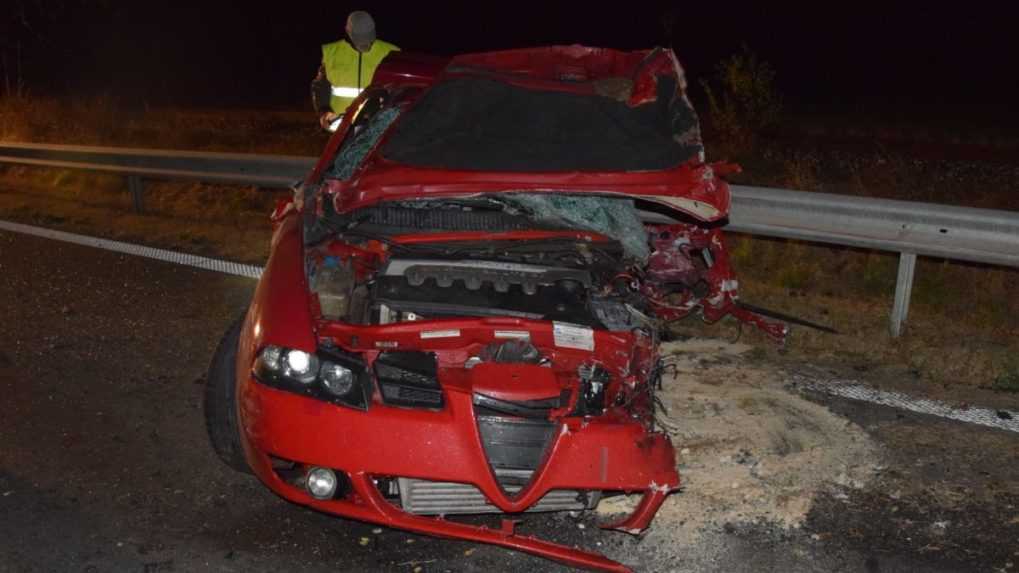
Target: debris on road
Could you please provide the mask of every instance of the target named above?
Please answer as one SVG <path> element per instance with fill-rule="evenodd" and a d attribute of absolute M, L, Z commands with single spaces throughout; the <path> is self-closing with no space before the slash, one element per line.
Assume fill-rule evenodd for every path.
<path fill-rule="evenodd" d="M 818 494 L 839 487 L 863 488 L 880 466 L 879 449 L 862 429 L 819 405 L 785 389 L 784 375 L 779 370 L 757 363 L 750 365 L 740 356 L 751 347 L 717 340 L 692 339 L 663 345 L 662 352 L 675 367 L 675 375 L 663 381 L 662 400 L 678 430 L 672 434 L 673 442 L 682 447 L 676 463 L 685 479 L 682 491 L 667 498 L 643 544 L 661 545 L 663 551 L 682 552 L 707 532 L 738 529 L 739 524 L 768 523 L 784 528 L 799 528 Z M 604 500 L 597 509 L 602 514 L 625 512 L 639 499 L 621 496 Z"/>

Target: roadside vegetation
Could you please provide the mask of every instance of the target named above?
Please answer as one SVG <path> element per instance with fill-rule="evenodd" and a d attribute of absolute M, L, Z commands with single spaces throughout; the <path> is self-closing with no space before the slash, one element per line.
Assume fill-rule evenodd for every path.
<path fill-rule="evenodd" d="M 918 262 L 906 332 L 897 340 L 887 333 L 898 262 L 896 254 L 825 246 L 794 241 L 735 235 L 728 240 L 733 263 L 741 277 L 741 297 L 749 302 L 835 327 L 843 334 L 835 336 L 796 327 L 786 350 L 766 344 L 758 333 L 744 333 L 768 354 L 798 359 L 804 355 L 850 365 L 860 372 L 893 365 L 913 379 L 945 383 L 959 382 L 1002 390 L 1019 386 L 1019 366 L 1013 357 L 1019 354 L 1019 271 L 1012 269 L 923 258 Z M 719 63 L 712 78 L 701 81 L 706 145 L 711 159 L 737 162 L 745 171 L 730 178 L 735 183 L 1019 211 L 1019 160 L 1019 138 L 1002 132 L 963 129 L 949 124 L 920 127 L 901 124 L 854 123 L 844 118 L 803 118 L 783 110 L 778 72 L 744 46 L 742 51 Z"/>
<path fill-rule="evenodd" d="M 1006 360 L 1002 369 L 995 379 L 992 388 L 997 390 L 1014 393 L 1019 392 L 1019 360 L 1012 355 Z"/>
<path fill-rule="evenodd" d="M 42 99 L 22 94 L 0 98 L 0 141 L 19 141 L 28 142 L 215 151 L 247 153 L 268 153 L 302 155 L 317 155 L 329 137 L 319 128 L 312 112 L 275 110 L 199 110 L 152 108 L 129 105 L 107 96 L 62 101 Z"/>
<path fill-rule="evenodd" d="M 967 384 L 1011 392 L 1019 391 L 1019 274 L 1017 270 L 920 258 L 906 332 L 899 340 L 888 336 L 888 320 L 896 276 L 897 258 L 892 254 L 736 235 L 728 240 L 744 301 L 836 327 L 838 337 L 795 326 L 787 345 L 780 349 L 749 328 L 743 328 L 743 339 L 756 345 L 755 355 L 781 360 L 831 361 L 862 372 L 895 368 L 918 383 Z M 983 134 L 930 128 L 921 131 L 860 123 L 797 117 L 782 105 L 779 73 L 746 48 L 719 66 L 694 95 L 700 105 L 709 159 L 735 161 L 745 169 L 733 182 L 845 194 L 915 200 L 1019 211 L 1019 142 L 1002 133 Z M 146 214 L 133 214 L 125 181 L 119 176 L 18 167 L 0 168 L 0 218 L 259 263 L 268 251 L 268 212 L 285 192 L 174 182 L 146 182 Z M 107 98 L 70 102 L 42 101 L 26 97 L 0 99 L 0 140 L 309 155 L 317 155 L 327 139 L 310 112 L 131 109 Z M 735 322 L 700 328 L 692 318 L 677 325 L 677 332 L 738 336 Z"/>
<path fill-rule="evenodd" d="M 752 150 L 763 132 L 779 122 L 782 110 L 782 98 L 775 85 L 776 71 L 766 62 L 762 61 L 744 44 L 742 51 L 719 63 L 716 68 L 715 77 L 711 80 L 701 80 L 701 85 L 708 103 L 708 111 L 712 127 L 718 139 L 723 142 L 731 152 L 745 153 Z"/>

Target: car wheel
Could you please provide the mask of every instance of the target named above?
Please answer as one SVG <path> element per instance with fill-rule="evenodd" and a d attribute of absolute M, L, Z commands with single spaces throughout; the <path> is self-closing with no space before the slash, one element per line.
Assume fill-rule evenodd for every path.
<path fill-rule="evenodd" d="M 220 459 L 234 470 L 251 473 L 245 458 L 240 440 L 236 406 L 236 387 L 235 364 L 240 331 L 244 321 L 243 316 L 234 322 L 226 332 L 219 344 L 212 359 L 206 380 L 204 399 L 204 411 L 206 427 L 213 449 Z"/>

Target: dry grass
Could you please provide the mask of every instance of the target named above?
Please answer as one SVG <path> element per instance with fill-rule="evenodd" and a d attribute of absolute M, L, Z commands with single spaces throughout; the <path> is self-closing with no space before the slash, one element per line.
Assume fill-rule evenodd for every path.
<path fill-rule="evenodd" d="M 832 326 L 842 333 L 837 336 L 797 327 L 785 350 L 794 356 L 836 360 L 862 366 L 883 363 L 900 365 L 933 382 L 989 386 L 1011 368 L 1010 358 L 1019 353 L 1019 270 L 919 259 L 909 316 L 903 337 L 891 339 L 888 322 L 896 278 L 897 259 L 894 255 L 745 236 L 732 236 L 729 241 L 734 265 L 741 277 L 741 297 L 748 302 Z M 763 338 L 751 332 L 750 339 L 762 344 Z"/>
<path fill-rule="evenodd" d="M 329 135 L 320 130 L 313 112 L 299 112 L 244 110 L 238 111 L 216 110 L 142 109 L 130 108 L 107 98 L 67 102 L 20 98 L 0 98 L 0 140 L 26 142 L 206 150 L 213 151 L 318 155 Z"/>
<path fill-rule="evenodd" d="M 288 196 L 288 191 L 264 191 L 252 187 L 214 186 L 193 183 L 151 182 L 146 185 L 146 213 L 138 214 L 131 211 L 132 200 L 121 177 L 62 170 L 43 170 L 31 168 L 12 168 L 0 177 L 0 218 L 132 242 L 136 242 L 198 254 L 223 257 L 237 261 L 262 264 L 268 253 L 270 227 L 268 218 L 277 198 Z"/>
<path fill-rule="evenodd" d="M 145 215 L 130 213 L 132 203 L 122 176 L 74 171 L 12 167 L 0 169 L 0 215 L 9 219 L 50 225 L 81 232 L 254 262 L 263 262 L 268 248 L 268 217 L 277 198 L 289 192 L 269 192 L 251 187 L 209 185 L 179 182 L 146 182 Z M 70 103 L 26 98 L 0 98 L 0 140 L 51 143 L 306 155 L 318 155 L 327 139 L 310 112 L 131 109 L 105 97 Z"/>
<path fill-rule="evenodd" d="M 866 368 L 878 364 L 895 364 L 920 378 L 939 383 L 960 383 L 1004 390 L 1019 386 L 1019 291 L 1019 271 L 921 258 L 918 263 L 905 335 L 898 339 L 890 338 L 888 322 L 896 280 L 897 258 L 891 254 L 734 235 L 728 244 L 741 281 L 743 298 L 749 302 L 837 327 L 843 335 L 832 336 L 798 327 L 783 352 L 791 359 L 827 359 Z M 979 159 L 961 159 L 975 151 L 950 144 L 994 143 L 998 152 L 1019 146 L 1019 140 L 1000 137 L 986 141 L 971 136 L 946 142 L 943 135 L 915 140 L 924 144 L 908 150 L 885 143 L 903 139 L 909 132 L 883 129 L 878 126 L 839 126 L 810 135 L 817 125 L 803 125 L 801 141 L 757 139 L 751 150 L 726 140 L 723 133 L 715 133 L 717 157 L 734 159 L 746 168 L 734 182 L 825 192 L 1011 210 L 1019 210 L 1019 166 L 992 152 Z M 755 332 L 748 337 L 762 347 L 762 353 L 775 355 L 778 351 Z M 826 145 L 844 135 L 858 137 L 854 145 Z"/>
<path fill-rule="evenodd" d="M 1019 361 L 1014 356 L 1010 356 L 1005 362 L 1001 370 L 996 377 L 992 386 L 993 389 L 1013 393 L 1019 392 Z"/>

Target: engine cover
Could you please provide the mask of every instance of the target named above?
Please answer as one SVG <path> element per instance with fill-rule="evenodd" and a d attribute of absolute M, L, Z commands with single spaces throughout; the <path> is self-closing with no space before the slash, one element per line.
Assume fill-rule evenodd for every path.
<path fill-rule="evenodd" d="M 600 326 L 588 308 L 588 287 L 591 282 L 591 275 L 585 270 L 483 261 L 457 262 L 447 261 L 393 260 L 376 280 L 372 297 L 375 310 L 381 315 L 393 311 L 406 315 L 410 313 L 425 318 L 449 316 L 510 316 L 540 320 L 557 320 L 590 326 Z"/>
<path fill-rule="evenodd" d="M 538 286 L 550 286 L 562 281 L 575 281 L 586 287 L 591 287 L 591 276 L 588 271 L 499 261 L 463 261 L 416 259 L 391 259 L 382 275 L 389 276 L 405 276 L 411 285 L 418 286 L 431 278 L 441 287 L 451 286 L 454 281 L 461 281 L 469 290 L 476 290 L 486 284 L 490 285 L 498 292 L 507 292 L 510 286 L 519 286 L 528 294 L 534 295 Z"/>

